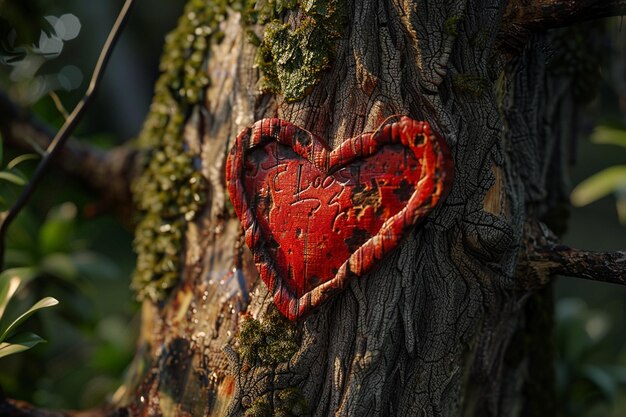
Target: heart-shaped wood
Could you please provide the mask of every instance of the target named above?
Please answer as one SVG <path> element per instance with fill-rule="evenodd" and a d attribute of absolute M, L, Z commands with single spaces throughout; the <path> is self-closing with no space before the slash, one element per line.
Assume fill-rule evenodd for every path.
<path fill-rule="evenodd" d="M 261 276 L 281 313 L 291 320 L 298 319 L 346 287 L 351 280 L 369 272 L 376 263 L 397 246 L 415 224 L 419 223 L 446 194 L 451 185 L 454 169 L 445 140 L 432 131 L 428 123 L 415 121 L 407 117 L 391 117 L 375 131 L 346 140 L 336 150 L 331 150 L 316 136 L 286 121 L 278 119 L 262 119 L 240 133 L 227 159 L 226 178 L 231 199 L 245 231 L 245 237 Z"/>

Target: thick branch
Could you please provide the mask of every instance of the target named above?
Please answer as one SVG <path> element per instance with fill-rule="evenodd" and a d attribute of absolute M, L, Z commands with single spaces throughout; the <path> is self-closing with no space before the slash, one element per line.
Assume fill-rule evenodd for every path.
<path fill-rule="evenodd" d="M 126 145 L 107 151 L 100 150 L 70 138 L 65 147 L 60 150 L 58 157 L 54 160 L 55 164 L 69 174 L 76 177 L 90 187 L 104 194 L 107 201 L 111 201 L 118 205 L 130 207 L 131 203 L 130 183 L 134 174 L 135 158 L 138 152 L 133 147 Z M 28 112 L 20 108 L 4 94 L 0 93 L 0 131 L 6 144 L 12 147 L 29 152 L 39 149 L 47 149 L 54 135 L 50 128 L 36 119 Z"/>
<path fill-rule="evenodd" d="M 552 271 L 556 274 L 612 283 L 626 285 L 626 252 L 622 251 L 606 252 L 599 252 L 579 250 L 567 247 L 556 247 L 546 252 L 545 256 L 548 261 L 557 264 L 552 267 Z"/>
<path fill-rule="evenodd" d="M 544 224 L 538 223 L 527 227 L 526 251 L 520 260 L 520 271 L 530 283 L 538 284 L 547 282 L 551 276 L 555 274 L 617 284 L 626 285 L 626 251 L 599 252 L 576 249 L 560 244 L 550 230 Z"/>
<path fill-rule="evenodd" d="M 534 31 L 544 30 L 568 26 L 578 23 L 595 19 L 617 16 L 626 14 L 626 0 L 510 0 L 503 17 L 501 35 L 502 43 L 511 48 L 518 49 L 523 45 L 530 34 Z"/>

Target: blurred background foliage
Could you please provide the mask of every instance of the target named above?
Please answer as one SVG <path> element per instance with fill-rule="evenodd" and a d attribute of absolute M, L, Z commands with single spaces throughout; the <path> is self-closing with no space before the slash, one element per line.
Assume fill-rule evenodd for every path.
<path fill-rule="evenodd" d="M 22 327 L 47 339 L 49 343 L 0 361 L 0 386 L 8 396 L 33 402 L 44 408 L 86 408 L 98 405 L 119 386 L 133 353 L 138 325 L 138 308 L 128 287 L 135 258 L 131 249 L 132 231 L 121 226 L 131 221 L 98 212 L 99 198 L 78 181 L 54 169 L 10 230 L 7 267 L 23 269 L 29 279 L 12 300 L 8 314 L 22 312 L 43 296 L 54 296 L 61 304 L 34 316 Z M 31 110 L 42 120 L 56 129 L 62 124 L 65 110 L 71 110 L 83 93 L 102 44 L 122 3 L 72 0 L 0 0 L 0 91 Z M 625 416 L 626 408 L 626 288 L 561 277 L 557 283 L 556 331 L 558 396 L 565 417 Z M 609 130 L 626 132 L 626 40 L 619 18 L 608 21 L 612 51 L 602 66 L 600 94 L 591 102 L 585 114 L 586 127 L 580 134 L 579 159 L 571 174 L 573 186 L 591 177 L 595 184 L 583 186 L 583 197 L 574 195 L 573 200 L 583 207 L 573 209 L 565 243 L 582 248 L 604 250 L 626 249 L 626 228 L 619 225 L 615 202 L 625 199 L 626 186 L 614 176 L 592 177 L 610 167 L 625 166 L 626 148 L 601 136 Z M 174 27 L 185 0 L 138 3 L 113 56 L 97 98 L 75 135 L 82 141 L 107 150 L 136 136 L 147 112 L 158 71 L 158 61 L 165 34 Z M 19 159 L 17 166 L 0 166 L 0 211 L 8 208 L 37 163 L 36 156 Z M 24 153 L 5 148 L 3 161 L 10 161 Z M 4 171 L 15 176 L 14 181 L 1 178 Z M 590 137 L 606 145 L 593 144 Z"/>
<path fill-rule="evenodd" d="M 557 390 L 563 417 L 617 417 L 626 415 L 626 287 L 593 282 L 561 276 L 556 282 L 556 300 Z M 577 206 L 571 209 L 568 229 L 563 239 L 564 243 L 574 247 L 595 250 L 626 250 L 626 225 L 620 225 L 616 207 L 623 195 L 616 168 L 626 164 L 626 148 L 618 143 L 619 132 L 626 131 L 626 30 L 622 18 L 606 19 L 607 37 L 601 56 L 596 62 L 600 79 L 598 94 L 590 101 L 581 115 L 583 126 L 577 145 L 576 160 L 571 172 L 572 201 Z"/>
<path fill-rule="evenodd" d="M 83 409 L 99 405 L 118 388 L 133 355 L 138 328 L 138 306 L 129 288 L 130 278 L 135 259 L 132 250 L 132 231 L 121 225 L 133 223 L 128 219 L 120 219 L 111 214 L 102 214 L 100 197 L 88 189 L 78 180 L 54 168 L 36 192 L 33 200 L 20 215 L 9 231 L 6 261 L 8 268 L 20 268 L 28 279 L 11 300 L 6 316 L 14 317 L 27 309 L 43 296 L 52 296 L 60 301 L 59 306 L 37 313 L 21 326 L 19 330 L 36 333 L 49 342 L 25 352 L 0 359 L 0 387 L 7 396 L 32 402 L 42 407 Z M 78 0 L 0 0 L 0 91 L 25 108 L 30 108 L 36 116 L 56 130 L 64 122 L 64 111 L 70 111 L 81 98 L 105 39 L 123 2 L 86 2 Z M 185 1 L 176 0 L 158 3 L 138 2 L 110 62 L 97 97 L 74 136 L 81 141 L 106 150 L 136 137 L 147 113 L 158 71 L 158 64 L 165 34 L 174 27 Z M 0 210 L 6 210 L 15 199 L 38 162 L 39 155 L 19 159 L 19 165 L 10 167 L 6 164 L 24 153 L 4 146 L 3 162 L 0 166 Z"/>

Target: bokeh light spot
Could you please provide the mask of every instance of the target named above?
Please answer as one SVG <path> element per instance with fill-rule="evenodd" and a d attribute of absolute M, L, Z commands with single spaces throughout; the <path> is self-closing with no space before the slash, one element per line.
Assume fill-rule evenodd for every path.
<path fill-rule="evenodd" d="M 83 79 L 83 75 L 80 69 L 73 65 L 68 65 L 63 67 L 57 76 L 59 83 L 64 90 L 69 91 L 73 90 L 77 88 L 81 85 Z"/>

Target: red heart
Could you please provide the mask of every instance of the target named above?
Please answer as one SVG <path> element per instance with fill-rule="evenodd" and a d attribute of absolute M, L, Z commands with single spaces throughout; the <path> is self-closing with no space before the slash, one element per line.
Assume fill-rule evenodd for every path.
<path fill-rule="evenodd" d="M 278 119 L 262 119 L 240 133 L 228 157 L 226 171 L 228 189 L 236 212 L 245 230 L 246 243 L 250 247 L 261 276 L 281 313 L 292 320 L 296 320 L 347 286 L 351 280 L 370 271 L 375 264 L 398 245 L 414 225 L 421 221 L 445 195 L 450 187 L 454 169 L 445 140 L 431 130 L 429 123 L 415 121 L 407 117 L 391 117 L 375 131 L 346 140 L 336 150 L 330 150 L 325 143 L 312 134 L 286 121 Z"/>

